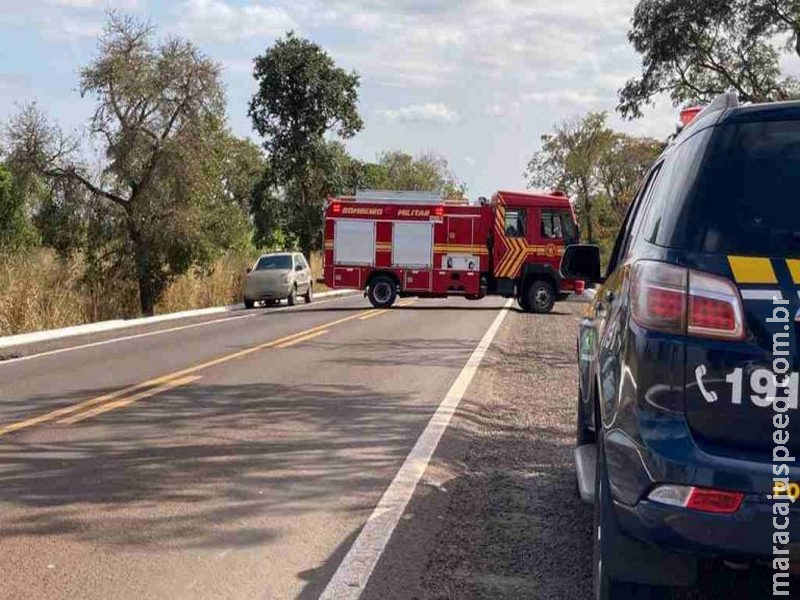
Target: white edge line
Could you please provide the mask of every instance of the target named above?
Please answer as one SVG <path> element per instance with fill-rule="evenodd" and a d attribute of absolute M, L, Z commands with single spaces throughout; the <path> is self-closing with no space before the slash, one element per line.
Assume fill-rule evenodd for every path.
<path fill-rule="evenodd" d="M 376 565 L 387 545 L 434 453 L 442 436 L 490 346 L 513 301 L 509 300 L 503 307 L 474 350 L 387 489 L 364 525 L 358 536 L 321 595 L 319 600 L 357 600 L 363 591 Z"/>
<path fill-rule="evenodd" d="M 24 361 L 47 357 L 64 353 L 142 338 L 164 334 L 221 323 L 254 317 L 260 315 L 286 311 L 293 308 L 300 309 L 295 312 L 306 312 L 301 309 L 307 305 L 294 306 L 296 307 L 285 306 L 267 310 L 248 312 L 248 314 L 229 317 L 163 329 L 88 343 L 75 346 L 71 346 L 5 360 L 0 360 L 0 369 L 5 366 Z M 345 296 L 343 293 L 329 297 L 317 304 L 321 304 L 332 301 Z M 317 298 L 323 294 L 316 294 Z"/>
<path fill-rule="evenodd" d="M 105 321 L 74 326 L 53 330 L 40 331 L 0 337 L 0 349 L 50 341 L 71 337 L 152 324 L 170 320 L 175 320 L 217 314 L 237 312 L 243 309 L 241 304 L 227 306 L 207 308 L 133 319 Z M 315 298 L 322 298 L 349 295 L 355 290 L 334 290 L 315 294 Z"/>

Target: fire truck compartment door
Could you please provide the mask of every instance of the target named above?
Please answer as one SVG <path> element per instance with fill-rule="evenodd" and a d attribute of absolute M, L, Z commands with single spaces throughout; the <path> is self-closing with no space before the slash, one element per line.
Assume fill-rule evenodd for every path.
<path fill-rule="evenodd" d="M 433 256 L 433 223 L 407 223 L 395 222 L 393 226 L 392 261 L 395 266 L 416 267 L 431 267 Z"/>
<path fill-rule="evenodd" d="M 334 245 L 334 263 L 348 265 L 373 265 L 375 258 L 375 225 L 374 221 L 339 220 L 335 221 Z"/>

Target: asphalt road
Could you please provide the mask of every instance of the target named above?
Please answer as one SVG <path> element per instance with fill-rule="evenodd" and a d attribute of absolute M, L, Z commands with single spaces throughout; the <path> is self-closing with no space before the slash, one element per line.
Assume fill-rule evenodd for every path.
<path fill-rule="evenodd" d="M 416 300 L 388 311 L 373 311 L 361 296 L 353 296 L 280 311 L 259 310 L 68 340 L 49 347 L 8 349 L 0 366 L 0 598 L 317 598 L 360 529 L 501 306 L 503 301 Z"/>

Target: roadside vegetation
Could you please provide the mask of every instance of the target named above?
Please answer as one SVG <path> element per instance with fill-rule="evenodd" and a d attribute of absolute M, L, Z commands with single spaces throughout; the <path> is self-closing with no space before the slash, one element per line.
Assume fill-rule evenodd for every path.
<path fill-rule="evenodd" d="M 257 90 L 248 108 L 256 131 L 262 136 L 260 144 L 235 136 L 228 126 L 219 66 L 186 39 L 160 39 L 151 24 L 111 13 L 94 59 L 79 72 L 79 89 L 86 102 L 94 102 L 94 113 L 84 131 L 68 134 L 36 104 L 25 105 L 7 119 L 0 144 L 0 335 L 82 323 L 239 302 L 244 271 L 261 251 L 299 249 L 309 256 L 315 276 L 320 276 L 322 206 L 327 195 L 349 193 L 364 187 L 429 190 L 457 196 L 465 191 L 443 158 L 430 153 L 415 157 L 400 151 L 383 151 L 373 163 L 353 159 L 341 141 L 355 134 L 363 125 L 357 111 L 359 75 L 338 68 L 320 46 L 289 33 L 253 61 Z M 279 92 L 288 86 L 298 92 L 288 97 Z"/>
<path fill-rule="evenodd" d="M 341 69 L 319 45 L 289 32 L 254 59 L 255 92 L 247 108 L 258 140 L 237 137 L 228 125 L 220 65 L 187 40 L 161 36 L 149 23 L 111 12 L 94 58 L 79 71 L 78 88 L 84 102 L 93 104 L 93 115 L 82 131 L 66 132 L 37 104 L 28 104 L 6 117 L 0 140 L 0 335 L 93 321 L 238 301 L 244 268 L 264 250 L 297 249 L 312 257 L 322 244 L 322 208 L 326 196 L 373 188 L 437 191 L 451 197 L 465 195 L 467 190 L 442 157 L 431 153 L 415 156 L 388 148 L 369 163 L 350 156 L 344 143 L 364 126 L 358 111 L 359 74 Z M 676 105 L 706 102 L 719 93 L 734 88 L 743 100 L 766 101 L 798 97 L 800 82 L 780 71 L 785 53 L 800 54 L 800 1 L 744 0 L 733 1 L 641 0 L 635 10 L 628 38 L 642 59 L 642 70 L 619 91 L 618 113 L 634 119 L 660 94 L 668 94 Z M 531 188 L 565 191 L 574 201 L 584 242 L 599 243 L 607 257 L 613 237 L 646 169 L 662 149 L 666 141 L 630 136 L 610 129 L 606 112 L 592 112 L 565 120 L 539 141 L 525 173 Z"/>

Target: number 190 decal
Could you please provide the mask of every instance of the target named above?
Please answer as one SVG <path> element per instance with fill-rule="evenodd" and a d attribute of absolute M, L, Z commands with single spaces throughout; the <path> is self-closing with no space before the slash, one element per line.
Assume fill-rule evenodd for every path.
<path fill-rule="evenodd" d="M 800 379 L 797 372 L 778 378 L 773 372 L 767 369 L 757 369 L 752 372 L 749 378 L 749 391 L 747 395 L 750 402 L 757 407 L 770 408 L 777 397 L 782 402 L 786 402 L 788 409 L 798 409 L 798 383 Z M 743 401 L 744 373 L 743 368 L 736 368 L 725 377 L 725 381 L 731 385 L 731 404 L 736 405 L 741 405 Z M 701 394 L 707 402 L 712 403 L 719 401 L 719 394 L 708 389 L 703 380 L 707 373 L 706 365 L 699 365 L 695 370 L 695 376 L 698 388 Z"/>

